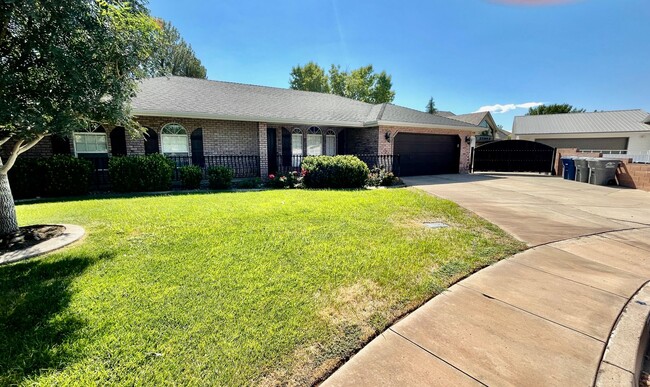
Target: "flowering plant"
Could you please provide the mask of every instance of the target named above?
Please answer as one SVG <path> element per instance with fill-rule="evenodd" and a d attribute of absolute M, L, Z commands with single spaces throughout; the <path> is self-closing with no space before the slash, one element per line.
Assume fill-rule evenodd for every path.
<path fill-rule="evenodd" d="M 296 188 L 296 186 L 300 184 L 301 178 L 298 172 L 293 171 L 282 174 L 271 174 L 268 176 L 269 178 L 267 185 L 272 188 Z"/>

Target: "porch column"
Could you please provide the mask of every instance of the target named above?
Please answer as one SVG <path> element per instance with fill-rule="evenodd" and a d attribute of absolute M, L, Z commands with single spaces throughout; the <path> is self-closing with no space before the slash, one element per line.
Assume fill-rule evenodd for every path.
<path fill-rule="evenodd" d="M 260 177 L 264 180 L 268 179 L 268 162 L 269 160 L 267 140 L 267 123 L 258 122 L 258 127 L 259 150 L 260 164 Z"/>

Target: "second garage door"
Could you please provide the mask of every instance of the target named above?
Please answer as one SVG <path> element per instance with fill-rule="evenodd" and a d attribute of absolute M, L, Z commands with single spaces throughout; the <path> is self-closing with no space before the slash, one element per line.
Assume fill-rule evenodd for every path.
<path fill-rule="evenodd" d="M 460 137 L 456 135 L 438 135 L 426 134 L 398 133 L 394 139 L 394 154 L 400 155 L 400 172 L 402 176 L 407 176 L 441 174 L 455 173 L 459 173 L 460 143 Z"/>

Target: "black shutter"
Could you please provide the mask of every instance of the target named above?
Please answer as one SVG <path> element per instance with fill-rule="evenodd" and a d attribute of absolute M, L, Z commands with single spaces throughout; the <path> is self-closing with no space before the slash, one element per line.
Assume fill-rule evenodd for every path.
<path fill-rule="evenodd" d="M 292 147 L 291 140 L 291 133 L 286 128 L 282 128 L 282 166 L 291 166 Z"/>
<path fill-rule="evenodd" d="M 337 138 L 337 153 L 338 155 L 342 155 L 346 154 L 345 145 L 345 128 L 338 133 Z"/>

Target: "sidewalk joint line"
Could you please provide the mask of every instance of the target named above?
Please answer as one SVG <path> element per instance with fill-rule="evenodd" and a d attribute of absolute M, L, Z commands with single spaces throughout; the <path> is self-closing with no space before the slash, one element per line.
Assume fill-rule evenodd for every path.
<path fill-rule="evenodd" d="M 580 334 L 595 340 L 604 344 L 604 341 L 588 334 L 580 331 L 576 329 L 550 319 L 527 310 L 523 308 L 507 302 L 493 296 L 490 296 L 476 289 L 467 286 L 460 283 L 456 285 L 480 294 L 486 297 L 494 300 L 526 313 L 544 320 L 562 327 Z"/>
<path fill-rule="evenodd" d="M 552 273 L 525 263 L 519 262 L 513 259 L 509 259 L 508 261 L 543 273 L 575 283 L 581 285 L 613 295 L 627 300 L 628 298 L 627 296 L 616 293 L 603 289 L 599 288 L 595 286 L 578 281 L 558 274 Z M 589 260 L 582 257 L 576 256 L 577 258 Z M 608 267 L 612 268 L 614 267 L 602 264 Z M 620 270 L 621 272 L 628 273 L 623 270 Z M 592 262 L 599 263 L 594 261 L 588 260 Z M 572 253 L 564 252 L 570 254 Z"/>
<path fill-rule="evenodd" d="M 398 332 L 393 329 L 393 327 L 387 328 L 400 337 L 406 340 L 422 350 L 426 352 L 436 358 L 470 378 L 474 380 L 480 384 L 487 387 L 488 385 L 482 382 L 478 379 L 446 360 L 419 344 Z"/>

